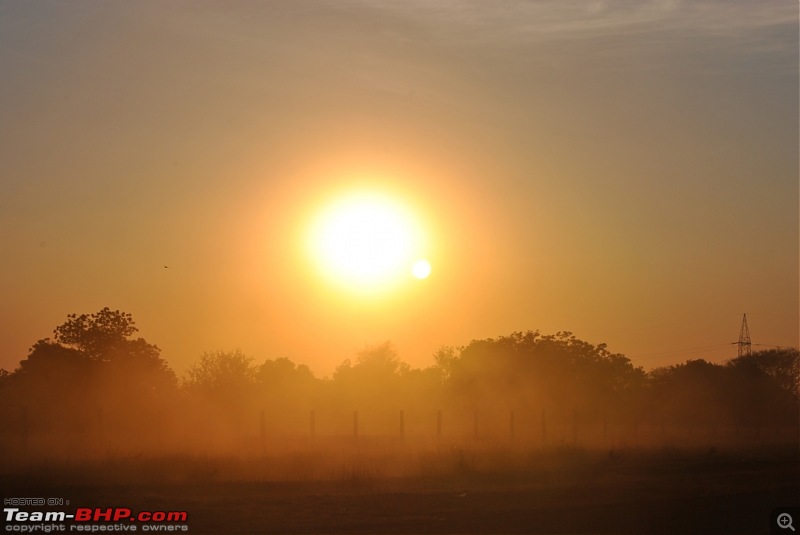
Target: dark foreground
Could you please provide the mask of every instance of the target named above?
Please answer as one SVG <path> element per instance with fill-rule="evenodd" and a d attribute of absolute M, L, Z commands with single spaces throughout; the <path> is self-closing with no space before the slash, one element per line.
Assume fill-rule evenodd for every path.
<path fill-rule="evenodd" d="M 119 466 L 86 465 L 67 467 L 27 466 L 24 476 L 19 470 L 6 470 L 1 479 L 4 497 L 64 497 L 72 507 L 125 507 L 135 511 L 188 511 L 188 533 L 720 533 L 770 533 L 770 511 L 777 506 L 800 506 L 800 482 L 797 449 L 766 452 L 703 452 L 550 453 L 546 462 L 513 469 L 486 469 L 460 462 L 451 473 L 398 478 L 373 477 L 358 471 L 347 471 L 325 481 L 284 482 L 228 480 L 217 473 L 195 472 L 183 481 L 141 476 L 147 461 L 129 460 L 141 477 L 108 476 Z"/>

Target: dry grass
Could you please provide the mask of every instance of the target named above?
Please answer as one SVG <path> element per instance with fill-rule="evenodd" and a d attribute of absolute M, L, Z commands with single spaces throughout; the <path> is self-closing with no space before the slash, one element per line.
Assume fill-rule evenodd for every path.
<path fill-rule="evenodd" d="M 62 496 L 79 506 L 174 510 L 187 509 L 192 533 L 396 533 L 400 532 L 551 533 L 742 533 L 765 532 L 772 507 L 797 504 L 800 467 L 797 444 L 754 447 L 666 447 L 594 449 L 562 445 L 549 447 L 495 446 L 484 444 L 408 444 L 392 440 L 310 441 L 295 449 L 236 455 L 177 455 L 171 456 L 113 455 L 77 460 L 4 459 L 0 478 L 5 496 Z"/>

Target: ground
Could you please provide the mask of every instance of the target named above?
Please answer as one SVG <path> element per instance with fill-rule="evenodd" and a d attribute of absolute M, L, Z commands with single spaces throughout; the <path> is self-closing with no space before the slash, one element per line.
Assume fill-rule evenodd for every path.
<path fill-rule="evenodd" d="M 4 497 L 62 497 L 79 507 L 127 507 L 135 511 L 188 511 L 189 533 L 680 533 L 769 533 L 770 511 L 777 506 L 800 506 L 800 458 L 796 449 L 749 451 L 598 451 L 566 450 L 527 454 L 527 464 L 489 468 L 492 463 L 459 459 L 452 470 L 429 476 L 385 477 L 350 468 L 324 480 L 290 481 L 260 481 L 257 466 L 249 478 L 225 476 L 241 469 L 226 471 L 224 462 L 209 470 L 207 460 L 186 461 L 167 478 L 149 474 L 170 470 L 148 459 L 131 459 L 132 470 L 121 470 L 122 461 L 54 467 L 29 465 L 22 471 L 7 468 L 1 479 Z M 181 471 L 183 480 L 173 477 Z"/>

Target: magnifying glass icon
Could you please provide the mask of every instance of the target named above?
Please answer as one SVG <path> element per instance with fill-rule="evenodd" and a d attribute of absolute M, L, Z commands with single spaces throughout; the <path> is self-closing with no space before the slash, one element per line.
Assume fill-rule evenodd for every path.
<path fill-rule="evenodd" d="M 780 528 L 785 529 L 789 527 L 794 533 L 795 529 L 792 524 L 793 523 L 793 519 L 791 515 L 787 513 L 781 513 L 777 518 L 777 523 Z"/>

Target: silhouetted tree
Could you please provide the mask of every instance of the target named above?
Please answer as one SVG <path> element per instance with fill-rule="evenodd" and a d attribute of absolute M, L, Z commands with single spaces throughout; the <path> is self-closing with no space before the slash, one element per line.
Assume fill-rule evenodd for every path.
<path fill-rule="evenodd" d="M 394 347 L 390 342 L 385 342 L 376 346 L 368 346 L 358 353 L 355 364 L 348 359 L 342 362 L 335 370 L 333 376 L 333 384 L 338 397 L 344 402 L 348 402 L 353 405 L 389 406 L 396 407 L 403 402 L 399 398 L 401 378 L 410 371 L 410 366 L 400 360 Z"/>
<path fill-rule="evenodd" d="M 130 314 L 105 308 L 94 314 L 68 315 L 65 323 L 55 328 L 53 339 L 41 339 L 32 346 L 26 359 L 22 360 L 18 369 L 7 377 L 8 388 L 3 389 L 3 402 L 25 407 L 30 416 L 30 428 L 52 432 L 67 428 L 71 432 L 93 430 L 96 440 L 101 428 L 108 440 L 126 433 L 139 433 L 146 425 L 153 435 L 176 391 L 176 376 L 161 357 L 159 348 L 140 338 L 130 339 L 137 330 Z"/>
<path fill-rule="evenodd" d="M 711 363 L 701 359 L 688 361 L 682 364 L 655 369 L 648 374 L 650 388 L 649 401 L 655 419 L 661 422 L 676 425 L 701 425 L 707 427 L 730 425 L 751 427 L 795 425 L 798 411 L 798 351 L 793 349 L 763 351 L 732 359 L 724 365 Z"/>
<path fill-rule="evenodd" d="M 320 408 L 320 381 L 316 379 L 306 365 L 297 365 L 288 358 L 283 357 L 272 360 L 267 360 L 257 367 L 255 373 L 256 407 L 265 411 L 265 425 L 270 429 L 293 429 L 297 432 L 307 432 L 307 428 L 309 411 Z"/>
<path fill-rule="evenodd" d="M 439 371 L 442 382 L 450 379 L 454 363 L 458 360 L 458 355 L 455 348 L 448 346 L 443 346 L 433 354 L 435 366 Z"/>
<path fill-rule="evenodd" d="M 53 342 L 48 338 L 40 340 L 33 346 L 27 359 L 21 362 L 20 374 L 26 376 L 39 375 L 43 380 L 56 374 L 69 385 L 82 385 L 78 377 L 69 377 L 78 373 L 83 378 L 93 376 L 95 380 L 94 391 L 105 402 L 116 398 L 118 404 L 129 404 L 134 398 L 140 405 L 164 395 L 171 395 L 176 385 L 176 376 L 160 354 L 160 349 L 142 338 L 129 338 L 138 331 L 130 314 L 105 308 L 94 314 L 69 314 L 65 323 L 55 328 Z"/>
<path fill-rule="evenodd" d="M 779 426 L 796 424 L 799 403 L 798 394 L 798 349 L 773 349 L 735 358 L 728 362 L 726 367 L 729 377 L 729 395 L 727 403 L 731 410 L 735 412 L 738 423 L 750 426 L 774 425 Z"/>
<path fill-rule="evenodd" d="M 307 365 L 297 365 L 286 357 L 272 360 L 267 360 L 256 368 L 255 381 L 263 402 L 269 405 L 276 406 L 280 404 L 287 405 L 302 405 L 303 410 L 308 410 L 315 393 L 317 382 Z"/>
<path fill-rule="evenodd" d="M 8 379 L 10 389 L 8 403 L 29 408 L 33 418 L 33 427 L 46 427 L 61 423 L 82 428 L 97 405 L 97 395 L 99 364 L 79 350 L 41 339 L 31 348 L 28 356 Z"/>
<path fill-rule="evenodd" d="M 492 404 L 499 405 L 547 407 L 566 416 L 578 411 L 584 414 L 615 409 L 622 410 L 630 406 L 630 399 L 644 384 L 645 374 L 641 369 L 633 367 L 629 360 L 622 355 L 609 352 L 605 344 L 594 345 L 576 338 L 570 331 L 543 336 L 537 331 L 526 331 L 495 339 L 475 340 L 462 349 L 456 360 L 445 359 L 451 369 L 449 382 L 455 396 L 474 405 Z"/>
<path fill-rule="evenodd" d="M 726 403 L 729 390 L 726 370 L 724 366 L 698 359 L 689 360 L 684 363 L 656 369 L 650 372 L 652 418 L 654 422 L 684 426 L 708 426 L 730 421 L 731 415 L 728 411 L 732 408 Z"/>
<path fill-rule="evenodd" d="M 129 342 L 128 338 L 138 330 L 135 326 L 131 314 L 122 312 L 118 310 L 113 311 L 106 307 L 98 312 L 90 315 L 84 314 L 80 315 L 72 314 L 68 315 L 68 320 L 53 331 L 56 343 L 69 347 L 74 347 L 90 357 L 102 360 L 108 360 L 113 352 L 119 354 L 119 346 Z"/>
<path fill-rule="evenodd" d="M 252 413 L 258 410 L 256 379 L 257 369 L 252 357 L 247 356 L 238 349 L 232 352 L 221 351 L 203 354 L 198 361 L 189 368 L 181 387 L 201 411 L 230 424 L 243 425 L 250 419 L 254 418 Z"/>
<path fill-rule="evenodd" d="M 776 348 L 767 350 L 755 352 L 749 355 L 743 355 L 729 361 L 728 366 L 734 369 L 753 374 L 760 373 L 769 377 L 773 380 L 776 387 L 800 400 L 800 350 L 793 348 Z"/>
<path fill-rule="evenodd" d="M 299 382 L 308 382 L 312 381 L 314 377 L 307 365 L 297 365 L 288 358 L 283 357 L 273 360 L 267 360 L 257 368 L 255 375 L 256 380 L 259 385 L 269 389 L 273 389 Z"/>
<path fill-rule="evenodd" d="M 204 353 L 197 362 L 188 369 L 185 377 L 181 383 L 188 405 L 187 424 L 205 429 L 205 435 L 208 439 L 219 440 L 239 436 L 255 429 L 258 413 L 261 409 L 257 394 L 256 376 L 257 368 L 253 359 L 238 349 L 230 352 L 222 351 Z"/>
<path fill-rule="evenodd" d="M 203 354 L 197 363 L 193 364 L 188 370 L 183 385 L 188 391 L 210 398 L 230 399 L 251 393 L 254 387 L 257 370 L 252 358 L 245 355 L 238 349 L 232 352 L 225 352 L 221 351 Z"/>

